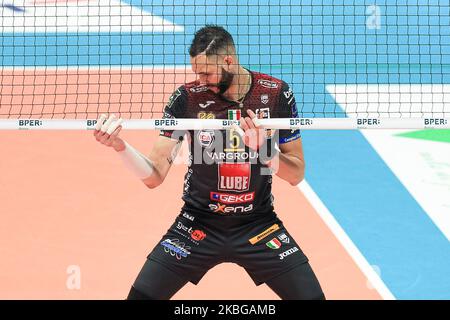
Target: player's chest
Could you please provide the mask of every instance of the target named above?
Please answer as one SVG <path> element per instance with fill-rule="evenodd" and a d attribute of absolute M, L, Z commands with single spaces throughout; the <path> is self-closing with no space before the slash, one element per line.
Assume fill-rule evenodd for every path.
<path fill-rule="evenodd" d="M 206 97 L 202 99 L 200 98 L 192 99 L 189 104 L 189 118 L 196 118 L 201 120 L 208 119 L 221 119 L 238 120 L 242 117 L 248 116 L 247 114 L 247 110 L 251 110 L 261 118 L 277 117 L 274 115 L 276 106 L 274 98 L 267 94 L 260 94 L 246 97 L 242 102 L 235 102 L 219 99 L 214 99 Z"/>

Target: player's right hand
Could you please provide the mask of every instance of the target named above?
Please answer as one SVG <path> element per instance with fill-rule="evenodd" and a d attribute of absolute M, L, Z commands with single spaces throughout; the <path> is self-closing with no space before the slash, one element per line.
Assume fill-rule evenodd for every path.
<path fill-rule="evenodd" d="M 94 131 L 94 135 L 97 141 L 104 145 L 109 147 L 113 147 L 117 151 L 121 151 L 125 149 L 125 144 L 123 140 L 118 136 L 120 131 L 123 127 L 121 125 L 123 121 L 121 118 L 117 119 L 113 113 L 107 120 L 107 114 L 102 114 L 98 120 Z"/>

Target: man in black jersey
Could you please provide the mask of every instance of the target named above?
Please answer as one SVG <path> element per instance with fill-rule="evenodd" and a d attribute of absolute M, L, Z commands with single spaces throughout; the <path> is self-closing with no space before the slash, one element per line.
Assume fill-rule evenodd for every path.
<path fill-rule="evenodd" d="M 147 260 L 129 292 L 128 299 L 169 299 L 189 281 L 196 285 L 208 270 L 223 262 L 233 262 L 244 267 L 257 286 L 265 282 L 281 299 L 325 299 L 324 294 L 303 252 L 275 214 L 271 189 L 273 172 L 294 187 L 303 180 L 305 167 L 299 130 L 267 130 L 258 128 L 256 118 L 294 118 L 298 116 L 296 102 L 292 91 L 286 83 L 270 76 L 248 70 L 239 64 L 232 36 L 223 27 L 208 25 L 196 32 L 190 48 L 192 69 L 198 76 L 198 80 L 183 85 L 174 92 L 164 110 L 164 118 L 226 119 L 239 120 L 240 126 L 229 130 L 191 130 L 186 132 L 162 130 L 149 156 L 144 156 L 119 137 L 122 120 L 111 116 L 107 121 L 104 115 L 99 119 L 94 135 L 99 142 L 115 149 L 128 167 L 150 188 L 155 188 L 164 181 L 183 139 L 187 139 L 190 149 L 189 162 L 183 189 L 184 205 L 174 223 L 148 256 Z"/>

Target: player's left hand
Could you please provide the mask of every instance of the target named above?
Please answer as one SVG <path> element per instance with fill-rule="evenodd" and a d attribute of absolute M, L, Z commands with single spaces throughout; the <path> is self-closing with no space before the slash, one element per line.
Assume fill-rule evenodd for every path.
<path fill-rule="evenodd" d="M 244 144 L 250 148 L 257 151 L 265 142 L 265 129 L 260 128 L 257 121 L 257 117 L 255 113 L 251 110 L 247 110 L 248 117 L 242 117 L 240 120 L 240 128 L 243 130 L 239 133 L 243 136 Z"/>

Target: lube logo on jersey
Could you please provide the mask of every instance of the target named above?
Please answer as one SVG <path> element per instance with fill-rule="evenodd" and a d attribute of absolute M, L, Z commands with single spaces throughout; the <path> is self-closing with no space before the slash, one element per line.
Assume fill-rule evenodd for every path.
<path fill-rule="evenodd" d="M 210 195 L 210 199 L 219 202 L 227 204 L 235 204 L 251 202 L 254 200 L 254 192 L 242 194 L 231 194 L 225 193 L 211 192 Z"/>
<path fill-rule="evenodd" d="M 218 168 L 218 190 L 223 191 L 234 191 L 241 192 L 249 190 L 251 173 L 251 163 L 219 163 Z"/>

